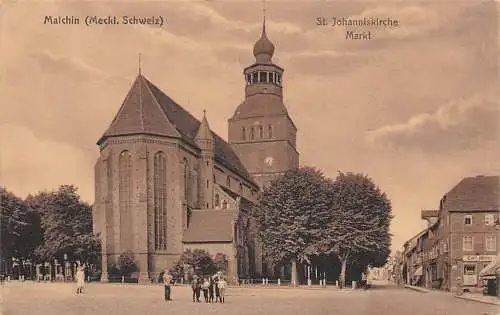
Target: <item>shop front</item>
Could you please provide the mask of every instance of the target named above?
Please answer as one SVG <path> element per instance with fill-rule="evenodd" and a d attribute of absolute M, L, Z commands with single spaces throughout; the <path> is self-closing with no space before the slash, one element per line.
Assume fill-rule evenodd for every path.
<path fill-rule="evenodd" d="M 482 290 L 483 284 L 480 278 L 480 272 L 489 264 L 496 259 L 496 255 L 467 255 L 463 257 L 463 264 L 462 283 L 464 290 L 469 291 L 473 291 Z"/>
<path fill-rule="evenodd" d="M 498 279 L 500 275 L 500 253 L 496 258 L 480 271 L 479 276 L 483 286 L 483 294 L 495 296 L 499 295 L 498 288 Z"/>

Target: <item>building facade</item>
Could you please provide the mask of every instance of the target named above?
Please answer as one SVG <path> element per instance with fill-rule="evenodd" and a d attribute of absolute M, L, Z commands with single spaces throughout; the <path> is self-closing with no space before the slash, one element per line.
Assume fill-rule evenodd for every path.
<path fill-rule="evenodd" d="M 145 77 L 139 73 L 114 119 L 99 141 L 100 155 L 95 165 L 95 203 L 93 209 L 95 231 L 102 237 L 102 281 L 107 279 L 108 266 L 116 263 L 120 254 L 130 250 L 137 261 L 139 281 L 148 281 L 176 263 L 185 249 L 206 249 L 211 254 L 222 253 L 228 257 L 228 277 L 230 281 L 243 277 L 251 277 L 262 273 L 262 255 L 252 214 L 260 190 L 274 178 L 287 170 L 298 166 L 298 153 L 296 149 L 296 129 L 283 103 L 283 69 L 271 62 L 275 47 L 267 37 L 264 21 L 261 37 L 254 46 L 255 63 L 244 70 L 245 86 L 245 100 L 237 108 L 229 123 L 229 143 L 210 130 L 206 112 L 200 121 L 185 110 Z"/>
<path fill-rule="evenodd" d="M 478 291 L 482 289 L 482 284 L 479 277 L 479 272 L 496 259 L 498 249 L 497 244 L 498 232 L 495 228 L 495 224 L 498 220 L 499 208 L 499 176 L 477 176 L 465 178 L 441 198 L 439 210 L 422 210 L 422 218 L 429 222 L 428 227 L 414 238 L 405 244 L 405 254 L 409 280 L 413 278 L 415 284 L 427 287 L 455 291 L 459 285 L 466 291 Z"/>

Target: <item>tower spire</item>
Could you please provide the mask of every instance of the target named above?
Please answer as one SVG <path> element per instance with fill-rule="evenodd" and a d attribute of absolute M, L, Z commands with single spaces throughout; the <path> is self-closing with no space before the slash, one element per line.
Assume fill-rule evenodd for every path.
<path fill-rule="evenodd" d="M 141 53 L 139 53 L 138 56 L 138 73 L 141 74 Z"/>
<path fill-rule="evenodd" d="M 264 35 L 266 31 L 266 24 L 265 26 L 266 18 L 266 0 L 263 0 L 263 29 L 262 31 Z"/>

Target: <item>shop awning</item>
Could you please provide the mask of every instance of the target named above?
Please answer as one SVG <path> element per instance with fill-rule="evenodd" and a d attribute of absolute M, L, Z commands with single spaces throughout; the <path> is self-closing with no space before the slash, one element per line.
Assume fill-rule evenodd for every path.
<path fill-rule="evenodd" d="M 484 268 L 480 271 L 479 276 L 482 278 L 493 277 L 497 276 L 496 275 L 500 270 L 500 255 L 497 255 L 496 259 L 494 260 L 490 263 Z"/>
<path fill-rule="evenodd" d="M 422 266 L 419 266 L 415 272 L 413 276 L 422 276 L 423 274 L 423 270 Z"/>

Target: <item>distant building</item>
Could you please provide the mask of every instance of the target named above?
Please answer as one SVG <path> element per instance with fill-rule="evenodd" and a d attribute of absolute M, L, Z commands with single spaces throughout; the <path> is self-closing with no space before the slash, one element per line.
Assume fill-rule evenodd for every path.
<path fill-rule="evenodd" d="M 139 282 L 158 277 L 161 271 L 174 265 L 185 249 L 205 249 L 211 254 L 222 253 L 228 257 L 228 277 L 230 281 L 240 278 L 255 277 L 268 269 L 263 261 L 252 213 L 260 190 L 272 180 L 299 165 L 299 154 L 296 148 L 296 128 L 283 102 L 283 69 L 272 62 L 274 46 L 267 36 L 264 22 L 261 36 L 254 46 L 255 63 L 244 69 L 245 98 L 228 122 L 228 138 L 227 142 L 211 130 L 205 112 L 200 122 L 139 72 L 115 118 L 98 142 L 100 155 L 95 165 L 95 203 L 93 209 L 95 231 L 100 233 L 102 241 L 102 279 L 107 280 L 108 265 L 116 264 L 120 253 L 132 251 L 139 267 Z"/>
<path fill-rule="evenodd" d="M 494 223 L 498 221 L 499 207 L 499 176 L 478 176 L 465 178 L 441 198 L 439 210 L 422 210 L 422 218 L 429 222 L 428 227 L 417 235 L 405 243 L 404 253 L 409 282 L 429 288 L 436 288 L 446 290 L 455 290 L 457 286 L 457 281 L 460 281 L 464 289 L 470 291 L 481 291 L 482 284 L 479 280 L 479 272 L 496 259 L 498 234 Z"/>

